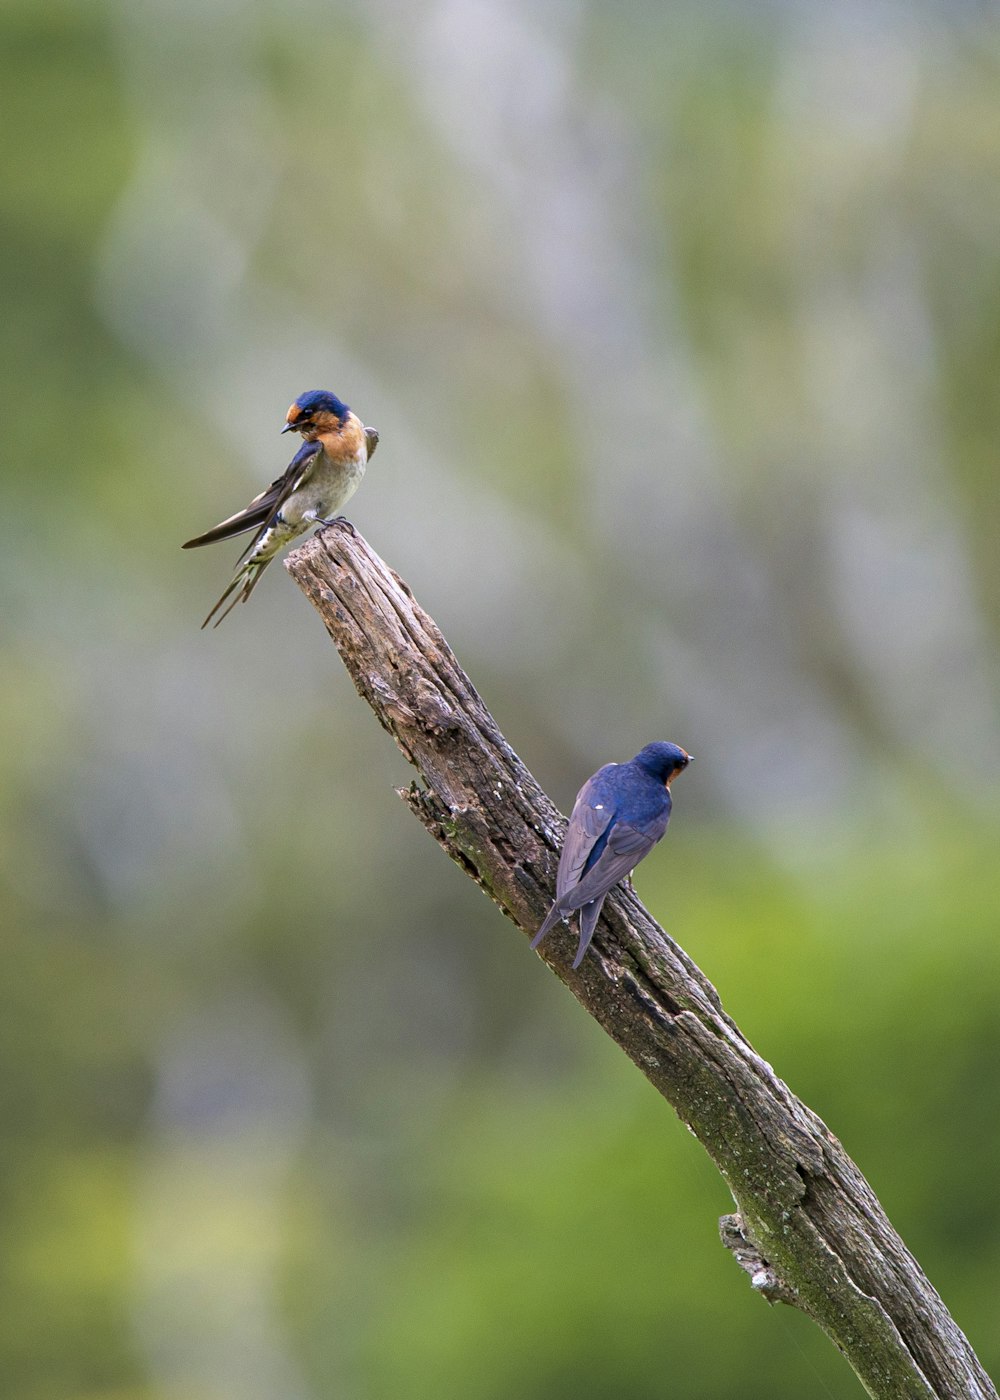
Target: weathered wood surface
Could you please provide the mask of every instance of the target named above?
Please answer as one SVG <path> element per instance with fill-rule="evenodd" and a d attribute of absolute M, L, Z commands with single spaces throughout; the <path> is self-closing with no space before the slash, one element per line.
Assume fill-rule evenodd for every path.
<path fill-rule="evenodd" d="M 740 1212 L 721 1221 L 723 1241 L 765 1298 L 792 1303 L 812 1317 L 840 1348 L 870 1394 L 883 1400 L 936 1396 L 941 1400 L 996 1400 L 996 1391 L 959 1328 L 890 1223 L 864 1177 L 823 1122 L 793 1095 L 725 1013 L 713 985 L 628 889 L 620 886 L 609 897 L 592 947 L 577 973 L 570 968 L 577 935 L 560 925 L 537 953 L 654 1085 L 703 1144 L 725 1179 Z M 358 690 L 421 777 L 400 795 L 442 847 L 526 935 L 534 934 L 551 900 L 564 820 L 509 745 L 433 620 L 418 605 L 408 587 L 349 527 L 335 523 L 291 554 L 285 564 L 319 612 Z"/>

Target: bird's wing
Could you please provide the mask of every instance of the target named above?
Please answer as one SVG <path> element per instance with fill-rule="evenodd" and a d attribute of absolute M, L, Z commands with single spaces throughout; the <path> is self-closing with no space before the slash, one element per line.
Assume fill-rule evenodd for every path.
<path fill-rule="evenodd" d="M 616 822 L 609 831 L 604 846 L 597 859 L 560 902 L 565 906 L 578 908 L 602 897 L 640 862 L 663 836 L 669 819 L 669 811 L 641 828 L 622 822 Z"/>
<path fill-rule="evenodd" d="M 249 552 L 272 522 L 283 504 L 301 485 L 310 472 L 321 449 L 321 443 L 309 442 L 302 445 L 284 473 L 246 507 L 205 533 L 186 542 L 182 547 L 186 549 L 205 545 L 242 534 L 255 529 L 259 531 L 245 553 Z"/>
<path fill-rule="evenodd" d="M 367 450 L 367 460 L 370 460 L 374 454 L 379 441 L 379 434 L 378 430 L 372 427 L 366 427 L 364 431 L 365 435 Z"/>
<path fill-rule="evenodd" d="M 604 834 L 614 817 L 614 804 L 603 802 L 597 780 L 602 774 L 598 773 L 588 780 L 578 793 L 570 819 L 559 863 L 556 882 L 557 900 L 561 900 L 580 880 L 588 859 L 596 844 Z"/>

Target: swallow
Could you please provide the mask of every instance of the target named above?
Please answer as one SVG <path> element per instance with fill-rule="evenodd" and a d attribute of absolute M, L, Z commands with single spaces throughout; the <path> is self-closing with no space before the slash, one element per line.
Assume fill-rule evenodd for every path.
<path fill-rule="evenodd" d="M 315 390 L 301 394 L 289 408 L 281 433 L 299 432 L 304 440 L 285 472 L 242 510 L 205 533 L 186 542 L 182 548 L 194 548 L 254 531 L 254 537 L 239 559 L 236 574 L 201 626 L 206 628 L 233 593 L 237 594 L 214 622 L 217 627 L 238 602 L 246 602 L 273 556 L 286 544 L 315 524 L 329 524 L 358 488 L 380 438 L 376 428 L 366 427 L 347 405 L 329 391 Z"/>
<path fill-rule="evenodd" d="M 605 765 L 589 778 L 576 797 L 559 863 L 556 881 L 556 897 L 530 946 L 534 949 L 558 922 L 579 909 L 579 945 L 572 967 L 579 968 L 595 931 L 605 898 L 615 884 L 626 877 L 665 834 L 672 808 L 670 783 L 691 761 L 691 755 L 672 743 L 648 743 L 629 763 Z"/>

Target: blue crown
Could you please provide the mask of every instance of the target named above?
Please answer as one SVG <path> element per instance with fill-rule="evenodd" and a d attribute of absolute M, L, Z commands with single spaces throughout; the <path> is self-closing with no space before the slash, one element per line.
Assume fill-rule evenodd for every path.
<path fill-rule="evenodd" d="M 312 390 L 302 394 L 294 401 L 301 413 L 314 414 L 318 412 L 328 412 L 337 416 L 342 422 L 350 411 L 347 405 L 331 392 L 322 390 Z"/>

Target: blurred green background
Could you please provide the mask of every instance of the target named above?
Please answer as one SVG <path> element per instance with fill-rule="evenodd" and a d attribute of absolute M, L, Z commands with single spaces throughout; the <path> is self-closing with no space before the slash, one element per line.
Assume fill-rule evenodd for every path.
<path fill-rule="evenodd" d="M 182 554 L 179 543 L 239 507 L 284 467 L 283 412 L 302 389 L 332 387 L 382 432 L 382 446 L 350 515 L 440 623 L 516 748 L 564 810 L 592 769 L 661 737 L 693 750 L 668 839 L 638 874 L 639 893 L 706 971 L 758 1049 L 843 1140 L 991 1371 L 1000 1371 L 1000 725 L 999 714 L 1000 45 L 997 4 L 599 3 L 594 0 L 376 0 L 342 7 L 313 0 L 8 0 L 0 9 L 4 384 L 8 504 L 2 515 L 0 1138 L 0 1391 L 12 1400 L 430 1400 L 859 1396 L 862 1388 L 825 1338 L 797 1313 L 763 1306 L 715 1238 L 731 1201 L 703 1151 L 495 910 L 430 842 L 392 793 L 410 774 L 351 686 L 317 618 L 279 566 L 217 633 L 198 632 L 239 549 Z"/>

